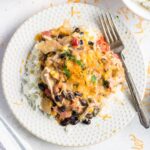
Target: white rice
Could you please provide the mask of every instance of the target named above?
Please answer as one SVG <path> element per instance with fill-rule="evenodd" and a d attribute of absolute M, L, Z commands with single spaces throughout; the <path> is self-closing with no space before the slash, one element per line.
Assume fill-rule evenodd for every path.
<path fill-rule="evenodd" d="M 40 93 L 40 91 L 38 87 L 38 82 L 40 78 L 40 70 L 39 57 L 40 53 L 39 52 L 36 48 L 36 44 L 30 54 L 25 66 L 25 73 L 23 74 L 22 81 L 22 86 L 23 94 L 26 98 L 28 101 L 29 105 L 31 105 L 33 109 L 37 109 L 35 108 L 40 107 L 41 98 Z"/>

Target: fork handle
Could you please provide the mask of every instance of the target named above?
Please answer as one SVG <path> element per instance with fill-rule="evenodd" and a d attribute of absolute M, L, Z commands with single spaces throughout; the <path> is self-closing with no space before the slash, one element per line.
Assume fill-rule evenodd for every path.
<path fill-rule="evenodd" d="M 139 94 L 134 82 L 132 77 L 131 74 L 127 68 L 126 63 L 125 65 L 125 60 L 123 54 L 121 54 L 120 57 L 125 71 L 125 75 L 126 79 L 130 92 L 135 104 L 135 108 L 137 112 L 141 123 L 145 128 L 149 128 L 150 126 L 150 119 L 148 113 L 148 112 L 141 102 L 142 102 L 140 98 Z"/>

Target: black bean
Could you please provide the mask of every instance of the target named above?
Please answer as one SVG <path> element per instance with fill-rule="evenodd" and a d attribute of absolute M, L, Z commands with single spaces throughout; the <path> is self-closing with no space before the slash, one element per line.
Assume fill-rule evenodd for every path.
<path fill-rule="evenodd" d="M 86 118 L 91 119 L 92 119 L 93 115 L 94 114 L 88 114 L 87 113 Z"/>
<path fill-rule="evenodd" d="M 88 43 L 91 47 L 92 46 L 95 44 L 91 41 L 88 41 Z"/>
<path fill-rule="evenodd" d="M 82 106 L 87 106 L 88 105 L 86 100 L 85 99 L 81 99 L 80 102 Z"/>
<path fill-rule="evenodd" d="M 62 101 L 63 97 L 60 95 L 56 95 L 55 98 L 56 101 L 58 102 Z"/>
<path fill-rule="evenodd" d="M 63 53 L 59 55 L 59 59 L 60 58 L 62 59 L 66 57 L 66 54 Z"/>
<path fill-rule="evenodd" d="M 38 86 L 40 90 L 44 91 L 47 87 L 47 85 L 43 83 L 39 83 Z"/>
<path fill-rule="evenodd" d="M 95 107 L 93 113 L 94 118 L 99 112 L 101 110 L 97 107 Z"/>
<path fill-rule="evenodd" d="M 80 40 L 80 45 L 83 45 L 83 40 Z"/>
<path fill-rule="evenodd" d="M 75 91 L 74 94 L 76 96 L 82 96 L 83 94 L 77 91 Z"/>
<path fill-rule="evenodd" d="M 59 33 L 58 38 L 62 39 L 64 36 L 65 35 L 60 34 Z"/>
<path fill-rule="evenodd" d="M 72 112 L 72 116 L 78 116 L 78 114 L 74 109 Z"/>
<path fill-rule="evenodd" d="M 66 111 L 66 107 L 64 106 L 62 106 L 58 108 L 60 112 L 65 112 Z"/>
<path fill-rule="evenodd" d="M 80 31 L 80 29 L 79 28 L 75 28 L 74 32 L 75 32 L 79 33 Z"/>
<path fill-rule="evenodd" d="M 84 124 L 88 125 L 92 122 L 91 121 L 90 119 L 86 119 L 81 122 Z"/>
<path fill-rule="evenodd" d="M 85 32 L 80 32 L 80 35 L 83 35 L 84 33 Z"/>
<path fill-rule="evenodd" d="M 74 95 L 72 92 L 68 92 L 66 96 L 67 99 L 69 100 L 73 100 L 75 96 Z"/>
<path fill-rule="evenodd" d="M 60 122 L 60 125 L 65 126 L 69 124 L 70 123 L 70 119 L 68 118 L 65 119 Z"/>
<path fill-rule="evenodd" d="M 79 122 L 78 117 L 72 116 L 70 118 L 70 124 L 75 125 Z"/>
<path fill-rule="evenodd" d="M 110 85 L 109 81 L 105 80 L 103 80 L 103 85 L 105 88 L 109 88 L 109 83 Z"/>

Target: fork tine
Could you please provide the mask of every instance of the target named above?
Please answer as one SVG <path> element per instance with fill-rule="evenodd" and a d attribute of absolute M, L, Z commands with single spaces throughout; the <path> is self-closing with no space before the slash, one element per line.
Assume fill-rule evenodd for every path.
<path fill-rule="evenodd" d="M 104 21 L 100 15 L 98 15 L 99 17 L 99 22 L 102 28 L 102 31 L 107 42 L 110 43 L 109 36 L 108 38 L 107 32 L 105 26 Z"/>
<path fill-rule="evenodd" d="M 114 23 L 112 17 L 110 13 L 108 13 L 107 16 L 108 20 L 112 30 L 112 32 L 115 38 L 115 40 L 120 40 L 120 37 Z"/>
<path fill-rule="evenodd" d="M 110 45 L 114 40 L 114 39 L 112 35 L 111 27 L 108 21 L 108 19 L 106 13 L 104 14 L 102 14 L 102 19 L 103 17 L 104 23 L 107 31 L 108 37 L 109 35 Z"/>
<path fill-rule="evenodd" d="M 109 14 L 108 11 L 105 15 L 107 23 L 109 27 L 109 30 L 112 42 L 115 42 L 117 40 L 117 36 L 115 34 L 114 30 L 112 26 L 112 24 L 110 20 Z"/>

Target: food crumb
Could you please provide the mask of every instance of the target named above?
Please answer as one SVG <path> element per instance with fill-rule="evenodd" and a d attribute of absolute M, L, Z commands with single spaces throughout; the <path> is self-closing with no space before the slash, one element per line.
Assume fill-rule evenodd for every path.
<path fill-rule="evenodd" d="M 117 132 L 116 129 L 113 129 L 112 132 L 115 133 Z"/>
<path fill-rule="evenodd" d="M 67 3 L 72 3 L 70 2 L 78 3 L 81 1 L 79 0 L 68 0 Z"/>
<path fill-rule="evenodd" d="M 139 34 L 144 32 L 142 25 L 143 25 L 143 19 L 141 18 L 139 18 L 139 20 L 137 24 L 135 24 L 135 28 L 139 30 L 140 31 L 134 33 L 139 33 Z"/>
<path fill-rule="evenodd" d="M 53 7 L 54 5 L 55 4 L 51 3 L 50 2 L 49 7 Z"/>
<path fill-rule="evenodd" d="M 143 150 L 144 149 L 144 145 L 143 141 L 139 139 L 133 134 L 131 134 L 130 137 L 131 141 L 133 141 L 133 145 L 132 149 L 135 150 Z"/>
<path fill-rule="evenodd" d="M 21 75 L 22 73 L 22 67 L 20 67 L 20 71 L 19 71 Z"/>
<path fill-rule="evenodd" d="M 74 9 L 76 8 L 72 7 L 71 7 L 71 16 L 73 16 L 77 14 L 79 15 L 81 13 L 78 11 Z"/>
<path fill-rule="evenodd" d="M 122 85 L 121 90 L 123 92 L 127 90 L 128 88 L 128 86 L 126 85 Z"/>
<path fill-rule="evenodd" d="M 30 50 L 27 56 L 27 61 L 29 59 L 31 55 L 31 51 Z"/>
<path fill-rule="evenodd" d="M 99 122 L 98 124 L 96 124 L 97 127 L 101 127 L 100 126 Z"/>
<path fill-rule="evenodd" d="M 104 115 L 101 114 L 99 115 L 101 119 L 102 118 L 105 122 L 105 120 L 110 119 L 113 117 L 108 114 L 104 114 Z"/>
<path fill-rule="evenodd" d="M 14 105 L 20 106 L 24 103 L 21 102 L 13 102 Z"/>
<path fill-rule="evenodd" d="M 24 64 L 25 60 L 24 62 L 24 58 L 22 61 L 22 64 Z"/>

